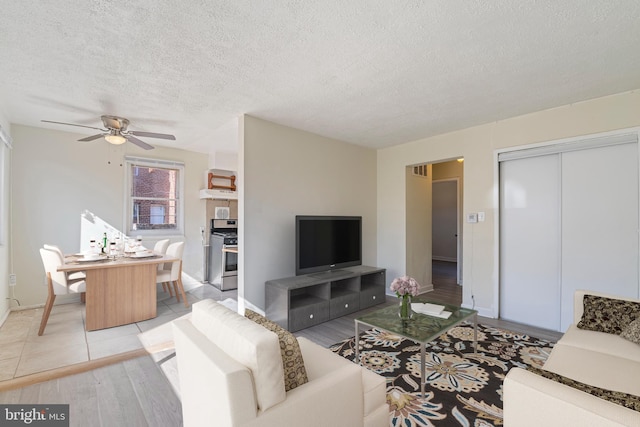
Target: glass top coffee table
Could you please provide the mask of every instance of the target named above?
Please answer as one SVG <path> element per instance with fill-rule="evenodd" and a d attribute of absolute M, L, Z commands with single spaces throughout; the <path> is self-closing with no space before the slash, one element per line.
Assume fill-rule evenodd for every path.
<path fill-rule="evenodd" d="M 420 382 L 422 397 L 425 396 L 425 344 L 432 341 L 450 329 L 467 320 L 473 318 L 474 326 L 474 341 L 473 346 L 475 354 L 477 347 L 477 311 L 452 305 L 435 303 L 444 306 L 444 310 L 452 313 L 448 319 L 413 312 L 413 319 L 404 322 L 399 316 L 399 305 L 389 306 L 362 316 L 355 319 L 355 336 L 357 341 L 355 347 L 355 363 L 359 363 L 359 330 L 361 324 L 367 326 L 379 329 L 408 339 L 420 344 L 420 351 L 421 375 Z M 427 301 L 414 299 L 414 302 L 429 302 Z"/>

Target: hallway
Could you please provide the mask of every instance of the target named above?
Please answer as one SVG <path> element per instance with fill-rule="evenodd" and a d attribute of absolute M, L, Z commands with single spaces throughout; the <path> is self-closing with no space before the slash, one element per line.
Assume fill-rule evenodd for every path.
<path fill-rule="evenodd" d="M 434 286 L 434 290 L 428 294 L 429 299 L 438 302 L 456 305 L 462 305 L 462 287 L 456 283 L 457 279 L 457 263 L 452 262 L 432 260 L 432 282 Z"/>

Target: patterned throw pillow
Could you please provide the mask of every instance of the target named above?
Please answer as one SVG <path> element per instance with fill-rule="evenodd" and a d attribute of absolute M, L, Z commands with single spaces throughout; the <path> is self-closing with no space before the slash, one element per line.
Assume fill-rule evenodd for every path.
<path fill-rule="evenodd" d="M 527 370 L 551 380 L 565 385 L 600 398 L 636 411 L 640 411 L 640 397 L 625 393 L 604 389 L 579 382 L 570 378 L 542 369 L 537 368 L 533 366 L 529 366 Z"/>
<path fill-rule="evenodd" d="M 630 341 L 640 345 L 640 317 L 639 317 L 625 328 L 620 335 L 623 338 Z"/>
<path fill-rule="evenodd" d="M 253 321 L 271 331 L 276 333 L 279 339 L 282 358 L 284 371 L 285 391 L 288 391 L 308 382 L 308 379 L 301 351 L 297 340 L 293 334 L 258 313 L 245 308 L 245 317 Z"/>
<path fill-rule="evenodd" d="M 584 311 L 581 319 L 577 325 L 578 328 L 582 329 L 602 332 L 620 335 L 623 330 L 635 320 L 640 317 L 640 303 L 591 295 L 586 294 L 583 299 Z"/>

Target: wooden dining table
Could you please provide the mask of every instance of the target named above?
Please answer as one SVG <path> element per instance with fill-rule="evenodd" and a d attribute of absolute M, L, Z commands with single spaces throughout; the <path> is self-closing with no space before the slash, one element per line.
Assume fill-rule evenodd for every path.
<path fill-rule="evenodd" d="M 148 257 L 133 257 L 125 256 L 114 258 L 103 258 L 93 261 L 85 261 L 81 255 L 73 255 L 65 257 L 65 263 L 57 270 L 68 272 L 83 271 L 86 275 L 86 318 L 85 327 L 87 331 L 91 331 L 129 324 L 153 318 L 157 316 L 157 288 L 156 275 L 159 264 L 177 261 L 179 259 L 165 255 L 156 254 Z"/>

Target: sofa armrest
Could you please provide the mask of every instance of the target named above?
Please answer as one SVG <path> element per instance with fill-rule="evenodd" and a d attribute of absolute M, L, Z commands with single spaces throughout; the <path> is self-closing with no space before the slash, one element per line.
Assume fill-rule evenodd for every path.
<path fill-rule="evenodd" d="M 196 328 L 188 318 L 172 322 L 180 384 L 183 417 L 183 424 L 190 427 L 197 426 L 230 426 L 240 424 L 256 417 L 257 411 L 257 403 L 254 393 L 252 375 L 248 368 L 237 362 L 221 350 Z"/>
<path fill-rule="evenodd" d="M 284 401 L 269 408 L 265 411 L 259 411 L 257 417 L 242 425 L 247 427 L 326 426 L 363 426 L 363 415 L 362 382 L 360 368 L 354 364 L 347 364 L 334 371 L 310 381 L 289 391 Z"/>
<path fill-rule="evenodd" d="M 556 382 L 520 368 L 512 368 L 505 378 L 503 388 L 503 405 L 505 426 L 531 427 L 543 425 L 548 426 L 567 426 L 572 425 L 589 427 L 632 426 L 640 426 L 640 413 L 588 394 L 573 388 Z"/>

